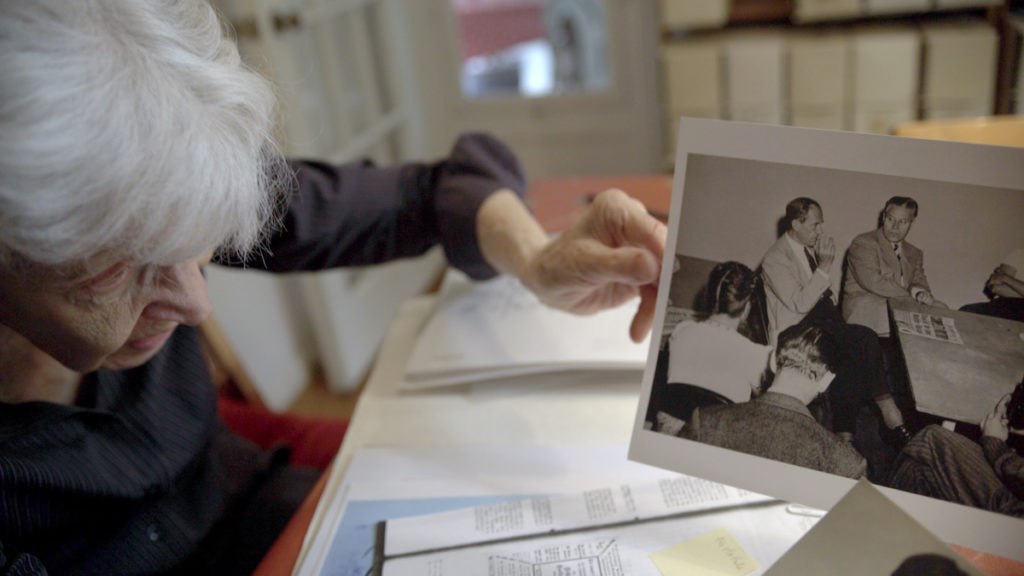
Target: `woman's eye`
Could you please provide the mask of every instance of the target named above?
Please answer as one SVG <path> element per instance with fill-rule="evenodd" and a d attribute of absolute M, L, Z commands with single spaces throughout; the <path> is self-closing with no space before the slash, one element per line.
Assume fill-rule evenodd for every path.
<path fill-rule="evenodd" d="M 126 263 L 118 263 L 102 272 L 88 281 L 87 287 L 95 291 L 103 291 L 112 289 L 118 286 L 123 279 L 127 276 L 130 270 L 130 266 Z"/>

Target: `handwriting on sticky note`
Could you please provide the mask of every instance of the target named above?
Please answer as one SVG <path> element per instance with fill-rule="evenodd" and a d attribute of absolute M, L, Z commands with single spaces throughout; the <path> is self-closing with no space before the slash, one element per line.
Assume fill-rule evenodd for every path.
<path fill-rule="evenodd" d="M 739 576 L 747 574 L 759 568 L 758 564 L 753 560 L 725 528 L 721 528 L 652 554 L 651 558 L 663 576 Z"/>

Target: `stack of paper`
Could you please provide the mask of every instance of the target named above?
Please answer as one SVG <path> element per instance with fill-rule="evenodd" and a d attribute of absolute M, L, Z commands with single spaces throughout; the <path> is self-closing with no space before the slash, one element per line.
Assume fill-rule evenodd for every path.
<path fill-rule="evenodd" d="M 674 158 L 676 135 L 679 117 L 724 118 L 723 69 L 722 49 L 719 39 L 706 37 L 671 43 L 665 46 L 662 53 L 664 72 L 665 123 L 667 127 L 666 151 Z"/>
<path fill-rule="evenodd" d="M 785 504 L 760 495 L 687 476 L 666 477 L 653 484 L 631 483 L 567 494 L 508 500 L 428 515 L 387 520 L 378 526 L 375 557 L 380 561 L 373 574 L 400 576 L 419 574 L 608 574 L 618 576 L 659 576 L 659 562 L 650 556 L 682 542 L 715 532 L 731 542 L 733 562 L 741 554 L 748 569 L 734 574 L 761 573 L 761 563 L 769 564 L 779 557 L 818 518 L 792 514 Z M 705 560 L 721 547 L 707 539 L 699 558 Z M 692 571 L 704 561 L 677 574 L 721 574 L 716 570 Z"/>
<path fill-rule="evenodd" d="M 729 0 L 661 0 L 661 22 L 663 27 L 669 29 L 698 28 L 708 28 L 724 26 L 728 21 L 730 4 Z"/>
<path fill-rule="evenodd" d="M 784 80 L 788 75 L 786 71 L 786 45 L 784 35 L 759 32 L 758 33 L 730 35 L 725 44 L 726 61 L 727 111 L 729 119 L 738 121 L 777 124 L 785 124 L 785 91 Z"/>
<path fill-rule="evenodd" d="M 920 70 L 921 40 L 920 32 L 911 28 L 892 28 L 858 32 L 853 35 L 854 65 L 854 100 L 853 129 L 859 132 L 889 134 L 895 125 L 916 120 L 919 91 L 918 80 Z"/>
<path fill-rule="evenodd" d="M 860 0 L 795 0 L 794 9 L 794 20 L 798 22 L 850 18 L 859 16 L 863 14 L 863 8 Z"/>
<path fill-rule="evenodd" d="M 452 273 L 457 277 L 444 285 L 436 308 L 420 335 L 407 366 L 403 389 L 415 389 L 492 380 L 532 374 L 572 372 L 610 372 L 640 379 L 647 360 L 648 342 L 634 343 L 629 339 L 629 327 L 636 310 L 635 302 L 590 316 L 578 316 L 547 307 L 513 278 L 501 277 L 485 282 L 469 282 L 463 275 Z"/>
<path fill-rule="evenodd" d="M 852 59 L 849 37 L 841 34 L 807 34 L 793 34 L 789 39 L 790 65 L 790 124 L 796 126 L 841 130 L 849 128 L 848 113 L 852 88 Z"/>
<path fill-rule="evenodd" d="M 925 51 L 922 93 L 924 118 L 959 118 L 991 115 L 993 111 L 997 78 L 999 39 L 996 29 L 985 23 L 953 24 L 925 26 L 923 34 Z"/>

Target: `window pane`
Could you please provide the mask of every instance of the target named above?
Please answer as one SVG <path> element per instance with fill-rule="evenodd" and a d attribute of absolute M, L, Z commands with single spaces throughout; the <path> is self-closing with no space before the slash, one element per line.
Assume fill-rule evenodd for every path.
<path fill-rule="evenodd" d="M 461 52 L 461 81 L 463 94 L 470 98 L 517 95 L 532 97 L 563 93 L 604 90 L 608 87 L 606 0 L 450 0 L 458 24 Z"/>

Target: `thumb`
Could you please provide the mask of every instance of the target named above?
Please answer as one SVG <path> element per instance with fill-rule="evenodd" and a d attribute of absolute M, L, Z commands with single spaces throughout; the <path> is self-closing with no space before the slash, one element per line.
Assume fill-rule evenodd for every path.
<path fill-rule="evenodd" d="M 641 342 L 652 329 L 657 295 L 657 285 L 648 284 L 639 287 L 640 299 L 640 303 L 637 311 L 631 323 L 630 330 L 630 337 L 635 342 Z"/>

